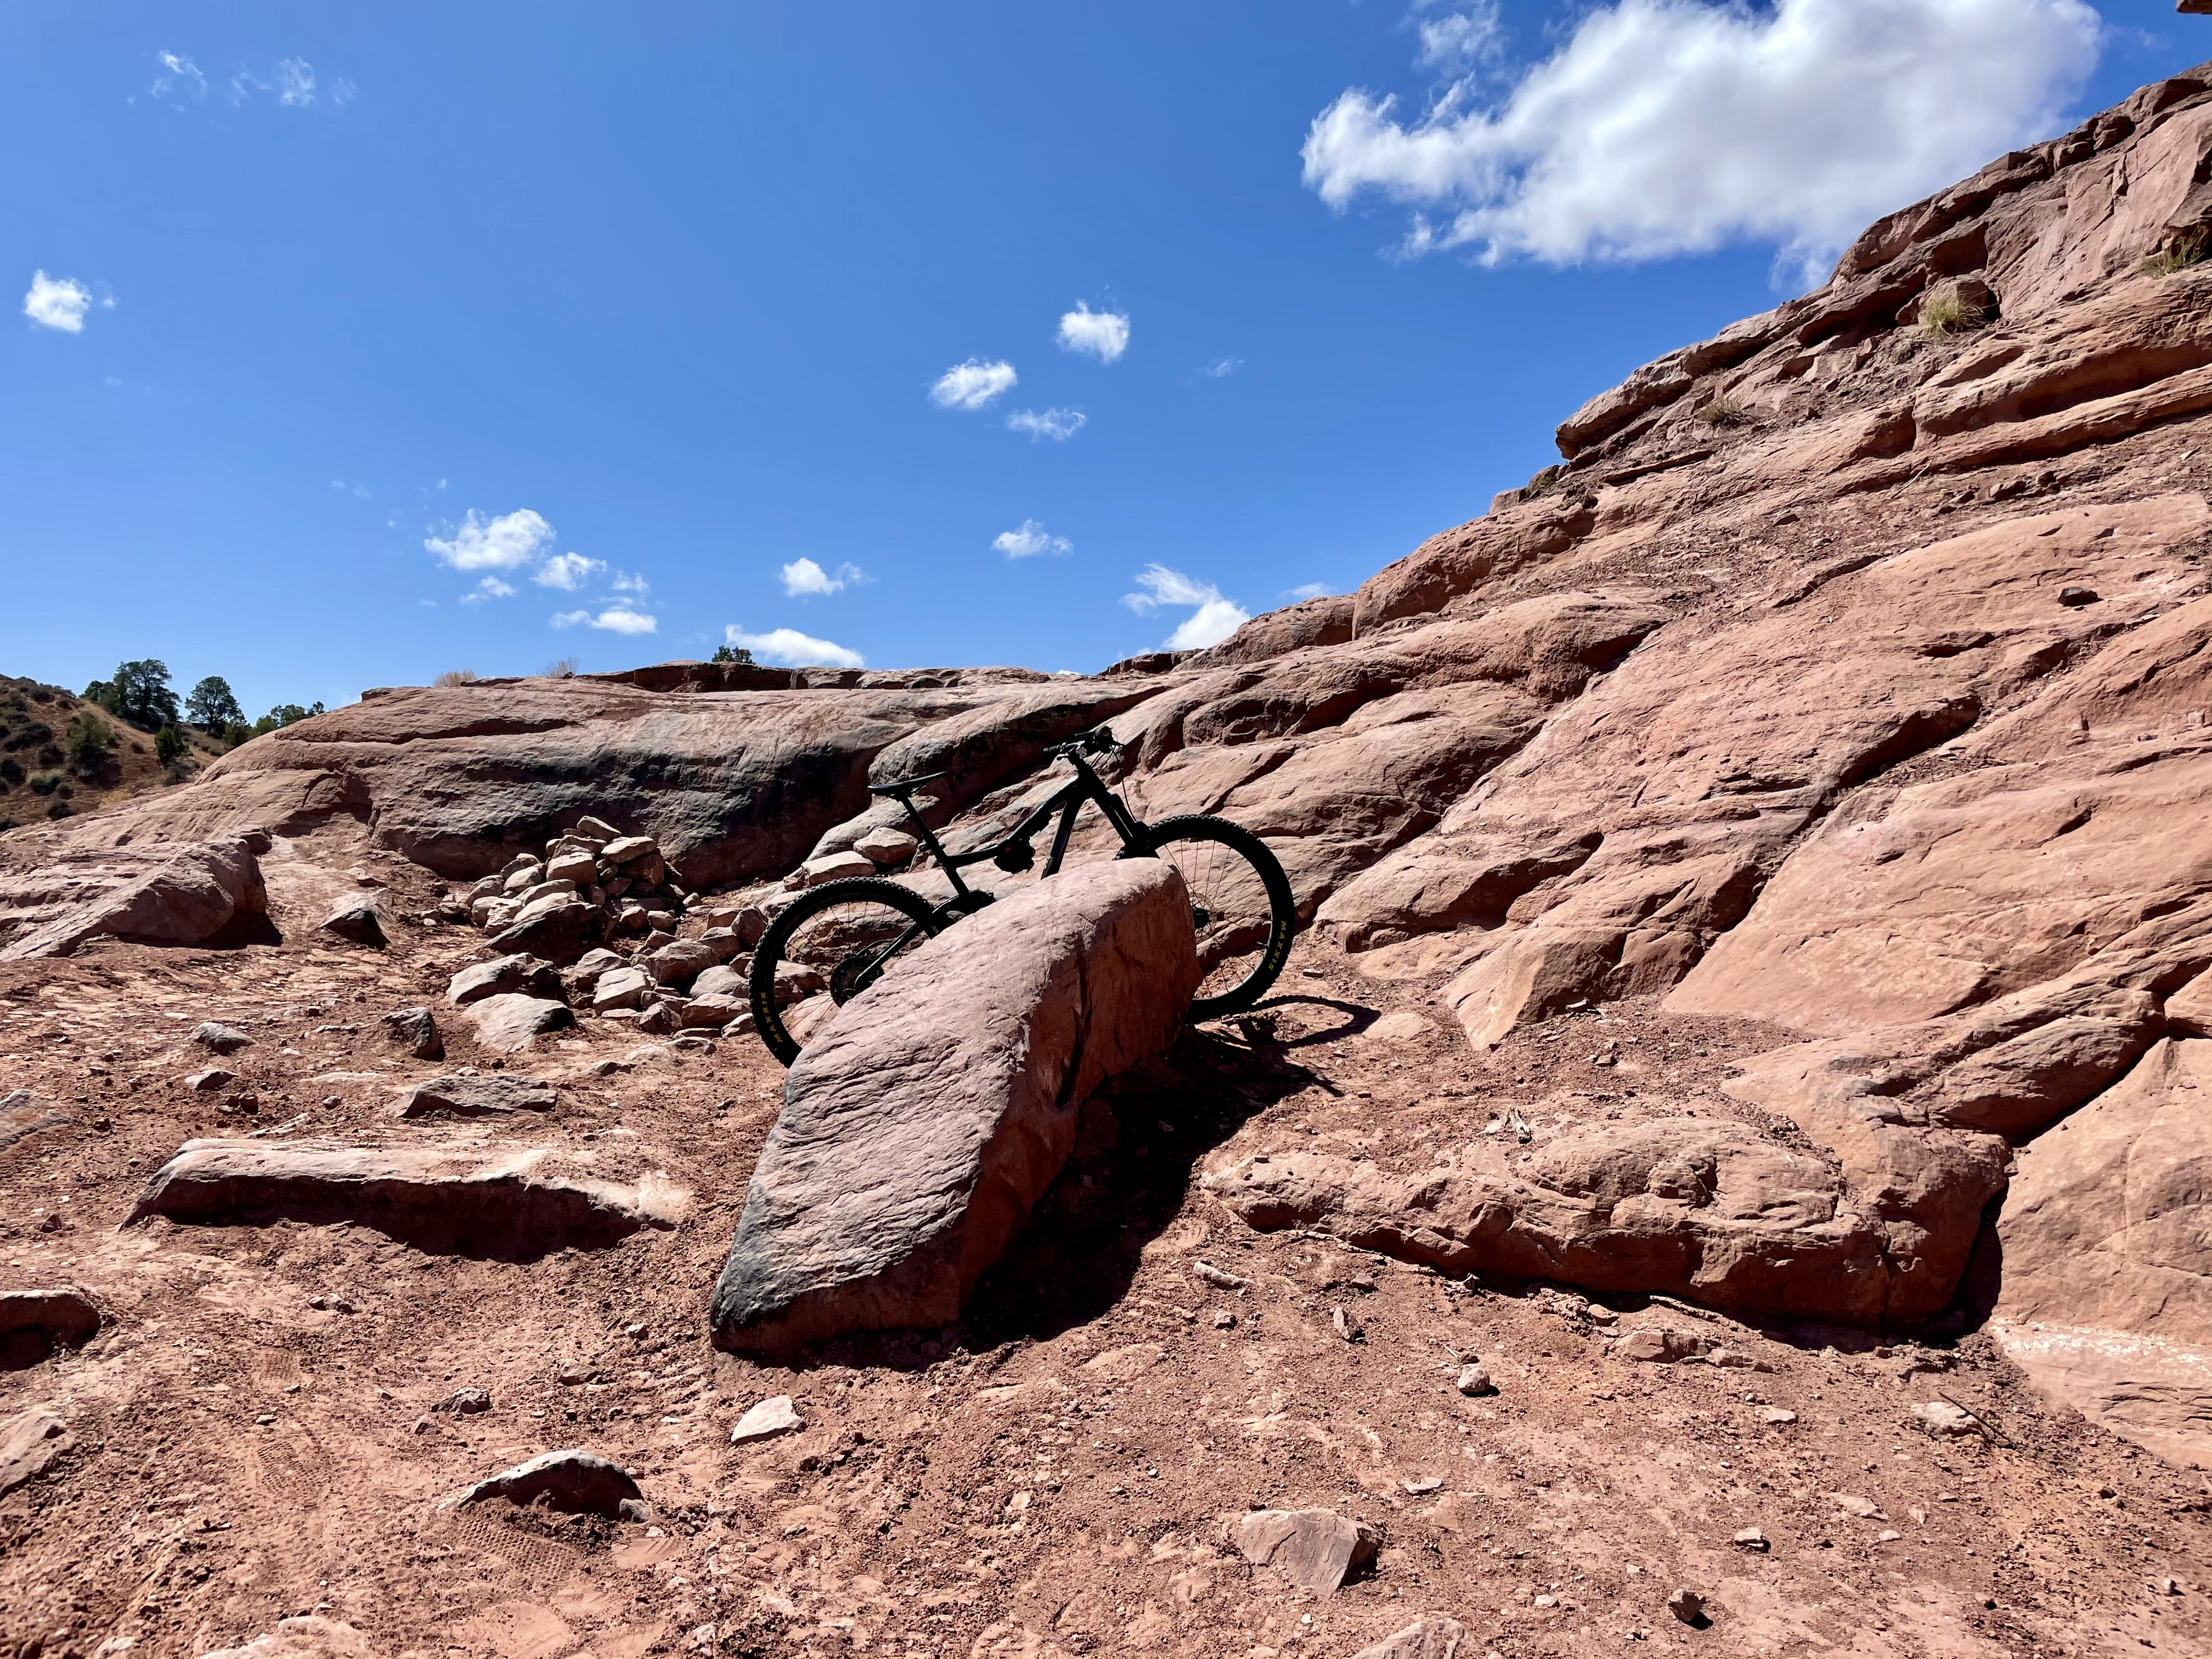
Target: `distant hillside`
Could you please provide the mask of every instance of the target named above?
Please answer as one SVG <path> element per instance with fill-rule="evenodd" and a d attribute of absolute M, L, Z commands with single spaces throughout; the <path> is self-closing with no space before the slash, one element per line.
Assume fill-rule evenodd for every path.
<path fill-rule="evenodd" d="M 167 765 L 157 758 L 154 735 L 58 687 L 0 675 L 0 831 L 90 810 L 188 779 L 225 750 L 222 744 L 195 729 L 181 727 L 190 746 L 185 754 Z M 69 750 L 70 728 L 87 714 L 105 723 L 112 738 L 100 761 L 89 766 L 71 759 Z"/>

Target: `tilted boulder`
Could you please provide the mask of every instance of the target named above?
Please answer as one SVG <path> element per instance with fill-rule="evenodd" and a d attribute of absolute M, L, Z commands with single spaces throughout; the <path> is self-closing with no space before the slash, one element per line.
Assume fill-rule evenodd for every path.
<path fill-rule="evenodd" d="M 489 948 L 505 953 L 528 953 L 560 964 L 574 962 L 603 935 L 607 921 L 602 909 L 572 894 L 555 892 L 521 908 L 488 942 Z"/>
<path fill-rule="evenodd" d="M 838 1011 L 791 1069 L 783 1107 L 753 1175 L 733 1247 L 712 1300 L 714 1340 L 724 1348 L 769 1352 L 854 1331 L 939 1324 L 956 1318 L 978 1276 L 995 1261 L 1073 1150 L 1079 1105 L 1104 1080 L 1168 1047 L 1179 1030 L 1199 979 L 1188 900 L 1180 876 L 1165 860 L 1134 860 L 1082 865 L 1001 900 L 918 949 L 890 975 Z"/>

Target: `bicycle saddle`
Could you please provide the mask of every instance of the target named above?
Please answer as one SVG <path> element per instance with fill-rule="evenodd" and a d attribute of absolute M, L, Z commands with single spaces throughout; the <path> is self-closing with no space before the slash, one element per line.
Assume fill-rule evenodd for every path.
<path fill-rule="evenodd" d="M 940 771 L 891 782 L 868 785 L 868 792 L 872 795 L 894 797 L 902 795 L 921 785 L 949 775 L 949 772 Z"/>

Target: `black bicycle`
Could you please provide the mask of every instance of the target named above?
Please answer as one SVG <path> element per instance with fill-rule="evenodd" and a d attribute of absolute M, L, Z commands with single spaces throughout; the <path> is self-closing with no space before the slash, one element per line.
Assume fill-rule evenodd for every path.
<path fill-rule="evenodd" d="M 824 991 L 841 1006 L 878 981 L 901 956 L 994 900 L 992 894 L 967 886 L 959 871 L 987 860 L 1012 874 L 1035 866 L 1033 841 L 1056 811 L 1061 816 L 1040 878 L 1059 872 L 1084 804 L 1095 804 L 1121 841 L 1120 857 L 1162 857 L 1175 863 L 1189 891 L 1202 980 L 1190 1010 L 1193 1019 L 1217 1018 L 1248 1010 L 1267 992 L 1285 964 L 1296 917 L 1289 882 L 1273 854 L 1256 835 L 1227 820 L 1206 815 L 1176 815 L 1149 826 L 1139 822 L 1085 759 L 1115 749 L 1112 735 L 1101 728 L 1047 751 L 1072 763 L 1076 775 L 996 843 L 963 853 L 947 854 L 913 802 L 914 791 L 947 775 L 939 772 L 871 787 L 870 793 L 904 805 L 925 851 L 951 880 L 952 896 L 937 904 L 902 882 L 878 876 L 836 879 L 810 890 L 776 915 L 756 948 L 750 978 L 750 1007 L 758 1033 L 775 1058 L 788 1066 L 801 1050 L 784 1017 L 792 1006 Z"/>

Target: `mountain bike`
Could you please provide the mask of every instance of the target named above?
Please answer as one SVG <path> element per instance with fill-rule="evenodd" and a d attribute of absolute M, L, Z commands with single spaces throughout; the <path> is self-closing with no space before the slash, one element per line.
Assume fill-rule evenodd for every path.
<path fill-rule="evenodd" d="M 1285 965 L 1296 925 L 1290 884 L 1275 856 L 1257 835 L 1225 819 L 1206 815 L 1175 815 L 1149 826 L 1138 821 L 1085 758 L 1116 749 L 1112 735 L 1102 728 L 1048 750 L 1049 758 L 1070 762 L 1075 775 L 995 843 L 958 853 L 947 852 L 914 803 L 914 791 L 948 775 L 932 773 L 869 787 L 871 793 L 903 805 L 923 850 L 951 881 L 952 896 L 936 903 L 900 881 L 879 876 L 835 879 L 811 889 L 775 915 L 756 948 L 749 983 L 751 1012 L 763 1042 L 787 1066 L 797 1058 L 802 1045 L 785 1024 L 789 1006 L 823 991 L 841 1006 L 881 979 L 901 957 L 994 898 L 962 880 L 961 869 L 988 861 L 1011 875 L 1027 872 L 1036 863 L 1033 842 L 1056 812 L 1060 817 L 1039 878 L 1048 879 L 1060 870 L 1084 805 L 1095 805 L 1121 841 L 1121 858 L 1159 857 L 1175 863 L 1188 890 L 1202 979 L 1189 1012 L 1193 1020 L 1218 1018 L 1249 1009 L 1271 987 Z"/>

